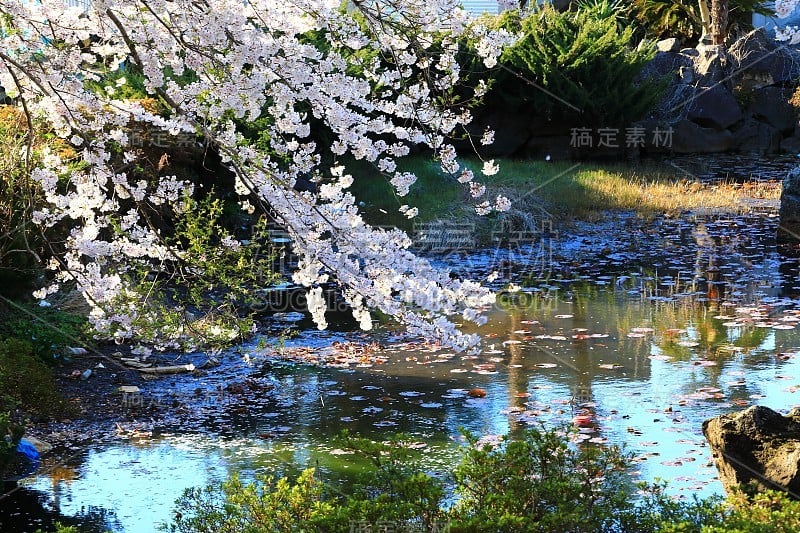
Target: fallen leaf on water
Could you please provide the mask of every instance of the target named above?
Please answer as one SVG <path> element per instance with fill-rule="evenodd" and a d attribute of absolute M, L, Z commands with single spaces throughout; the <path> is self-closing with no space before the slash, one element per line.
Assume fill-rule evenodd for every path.
<path fill-rule="evenodd" d="M 695 341 L 680 341 L 676 343 L 678 346 L 685 347 L 694 347 L 699 346 L 700 343 Z"/>
<path fill-rule="evenodd" d="M 591 425 L 594 419 L 592 415 L 579 415 L 575 416 L 572 420 L 573 424 L 579 427 L 585 427 Z"/>

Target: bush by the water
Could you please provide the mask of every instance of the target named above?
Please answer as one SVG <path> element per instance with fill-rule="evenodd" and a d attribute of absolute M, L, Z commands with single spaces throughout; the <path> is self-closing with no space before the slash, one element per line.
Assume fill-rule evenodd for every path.
<path fill-rule="evenodd" d="M 517 439 L 482 440 L 468 435 L 461 462 L 449 473 L 428 473 L 403 436 L 384 444 L 346 436 L 344 446 L 369 459 L 371 467 L 362 472 L 344 491 L 312 469 L 304 470 L 296 479 L 259 477 L 252 483 L 244 483 L 236 476 L 219 485 L 190 489 L 178 500 L 173 522 L 161 528 L 172 533 L 316 531 L 345 532 L 354 528 L 389 524 L 397 530 L 466 532 L 470 531 L 671 532 L 784 532 L 800 530 L 800 503 L 779 491 L 748 496 L 741 492 L 726 501 L 716 496 L 704 500 L 680 501 L 665 495 L 663 484 L 634 486 L 625 472 L 631 466 L 630 457 L 615 447 L 575 447 L 561 430 L 530 429 Z M 455 491 L 455 503 L 446 497 L 447 489 Z"/>
<path fill-rule="evenodd" d="M 641 70 L 656 52 L 652 46 L 636 46 L 633 27 L 619 24 L 614 11 L 595 4 L 573 11 L 559 12 L 548 3 L 523 17 L 517 10 L 510 10 L 497 17 L 495 24 L 511 32 L 519 33 L 523 36 L 503 53 L 501 61 L 505 67 L 497 72 L 491 92 L 487 98 L 487 106 L 503 105 L 505 109 L 526 109 L 531 116 L 554 121 L 564 121 L 577 126 L 623 126 L 641 118 L 658 100 L 662 87 L 660 80 L 638 80 Z"/>
<path fill-rule="evenodd" d="M 26 418 L 33 416 L 44 418 L 65 414 L 70 411 L 69 407 L 57 391 L 51 368 L 35 355 L 31 343 L 15 338 L 8 338 L 0 342 L 0 479 L 2 479 L 13 459 L 18 442 L 24 433 Z"/>

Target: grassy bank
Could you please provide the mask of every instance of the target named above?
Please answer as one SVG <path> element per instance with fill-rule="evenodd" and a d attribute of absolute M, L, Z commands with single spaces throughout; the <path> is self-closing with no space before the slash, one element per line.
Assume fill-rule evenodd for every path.
<path fill-rule="evenodd" d="M 674 169 L 653 164 L 641 165 L 595 164 L 562 162 L 502 160 L 498 175 L 475 178 L 486 185 L 488 198 L 501 193 L 515 202 L 509 216 L 517 219 L 546 217 L 561 223 L 573 220 L 596 220 L 609 211 L 634 211 L 642 217 L 651 217 L 662 213 L 675 214 L 700 208 L 734 212 L 746 210 L 746 200 L 753 197 L 775 199 L 780 197 L 780 186 L 776 184 L 742 185 L 731 183 L 702 183 L 677 175 Z M 366 164 L 356 165 L 356 181 L 353 187 L 354 194 L 364 205 L 369 221 L 378 224 L 398 224 L 410 227 L 397 212 L 400 205 L 408 204 L 419 208 L 418 223 L 444 219 L 477 223 L 479 219 L 471 208 L 469 194 L 455 178 L 444 174 L 437 163 L 424 156 L 416 156 L 404 162 L 400 170 L 414 172 L 419 178 L 408 196 L 400 198 L 395 195 L 390 184 Z M 479 176 L 480 161 L 467 160 L 466 164 Z"/>

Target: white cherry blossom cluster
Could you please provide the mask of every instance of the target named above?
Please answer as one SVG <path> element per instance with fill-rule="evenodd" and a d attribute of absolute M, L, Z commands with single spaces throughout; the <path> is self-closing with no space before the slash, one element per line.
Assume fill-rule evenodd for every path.
<path fill-rule="evenodd" d="M 790 45 L 795 45 L 800 43 L 800 27 L 787 25 L 785 26 L 780 26 L 776 28 L 776 41 L 786 42 Z M 788 18 L 796 9 L 800 0 L 775 0 L 775 12 L 778 18 Z"/>
<path fill-rule="evenodd" d="M 800 1 L 796 0 L 776 0 L 774 10 L 775 8 L 776 15 L 780 18 L 785 18 L 789 16 L 796 8 Z"/>
<path fill-rule="evenodd" d="M 64 223 L 72 227 L 65 250 L 52 264 L 57 282 L 74 282 L 92 307 L 91 318 L 97 331 L 121 339 L 136 337 L 135 328 L 146 308 L 129 286 L 130 273 L 143 268 L 157 271 L 166 263 L 182 261 L 182 253 L 169 245 L 147 215 L 156 207 L 180 212 L 189 207 L 180 199 L 191 192 L 191 185 L 171 176 L 152 184 L 134 177 L 131 169 L 139 155 L 130 145 L 131 128 L 148 128 L 174 135 L 198 134 L 214 147 L 235 175 L 234 187 L 246 209 L 264 208 L 289 232 L 301 261 L 293 280 L 309 287 L 309 308 L 320 328 L 326 325 L 320 284 L 335 279 L 363 329 L 371 327 L 370 309 L 379 309 L 406 324 L 410 331 L 461 349 L 473 348 L 478 338 L 460 332 L 453 319 L 482 323 L 481 311 L 493 303 L 494 295 L 480 284 L 454 279 L 410 251 L 411 240 L 403 231 L 368 227 L 348 189 L 353 180 L 344 165 L 327 157 L 348 156 L 374 163 L 376 175 L 388 176 L 399 196 L 407 194 L 416 176 L 397 170 L 397 161 L 418 144 L 432 149 L 443 167 L 473 192 L 484 191 L 461 166 L 447 138 L 472 119 L 467 110 L 448 104 L 448 90 L 459 83 L 459 38 L 471 38 L 484 64 L 492 67 L 513 36 L 487 29 L 472 21 L 456 0 L 364 0 L 350 4 L 362 21 L 341 10 L 339 0 L 207 0 L 95 0 L 87 11 L 65 7 L 63 0 L 0 0 L 0 83 L 11 97 L 21 97 L 30 113 L 46 121 L 79 152 L 85 165 L 68 167 L 53 154 L 32 174 L 42 187 L 48 206 L 34 215 L 37 222 L 49 226 Z M 115 99 L 119 82 L 98 94 L 87 89 L 86 81 L 102 81 L 97 66 L 113 69 L 132 64 L 144 74 L 144 86 L 170 109 L 167 114 L 155 114 L 136 102 Z M 253 121 L 266 114 L 269 151 L 256 148 L 235 128 L 234 119 Z M 318 193 L 300 192 L 293 185 L 309 175 L 319 184 Z M 330 146 L 317 146 L 313 132 L 322 123 L 331 137 Z M 506 198 L 478 205 L 479 212 L 508 209 Z M 312 30 L 325 37 L 331 46 L 317 47 L 306 37 Z M 411 219 L 417 209 L 403 204 L 399 211 Z M 485 176 L 498 172 L 492 161 L 483 166 Z M 240 245 L 229 237 L 222 245 L 233 250 Z M 483 83 L 474 90 L 477 98 L 487 85 Z M 484 133 L 483 143 L 492 141 L 491 131 Z"/>

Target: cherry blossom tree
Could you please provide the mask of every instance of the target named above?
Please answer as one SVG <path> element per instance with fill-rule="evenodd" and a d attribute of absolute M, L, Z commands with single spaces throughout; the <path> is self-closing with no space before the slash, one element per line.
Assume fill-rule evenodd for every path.
<path fill-rule="evenodd" d="M 776 28 L 776 39 L 780 41 L 788 42 L 788 44 L 795 45 L 800 43 L 800 27 L 789 25 Z M 796 9 L 800 0 L 775 0 L 775 11 L 778 18 L 780 19 L 789 17 Z"/>
<path fill-rule="evenodd" d="M 147 300 L 158 296 L 134 288 L 135 273 L 189 262 L 187 252 L 168 240 L 148 215 L 156 207 L 178 215 L 191 206 L 192 183 L 173 176 L 150 182 L 136 179 L 130 169 L 138 157 L 128 138 L 133 128 L 144 127 L 201 138 L 214 147 L 231 173 L 244 208 L 266 211 L 286 229 L 301 260 L 292 280 L 309 288 L 308 306 L 320 329 L 326 326 L 321 284 L 334 279 L 363 330 L 372 327 L 370 309 L 377 309 L 402 321 L 411 332 L 463 349 L 473 348 L 479 339 L 458 330 L 456 321 L 482 322 L 481 311 L 493 302 L 494 295 L 475 281 L 455 279 L 411 252 L 408 234 L 367 226 L 351 192 L 347 158 L 366 160 L 391 181 L 399 198 L 407 194 L 416 176 L 397 170 L 397 161 L 417 145 L 428 147 L 443 167 L 475 194 L 479 213 L 509 208 L 504 197 L 483 198 L 485 188 L 473 184 L 473 173 L 461 165 L 449 138 L 465 129 L 471 114 L 451 96 L 461 77 L 458 53 L 466 39 L 488 69 L 513 37 L 475 24 L 453 0 L 356 0 L 346 10 L 332 0 L 95 0 L 89 9 L 67 8 L 61 0 L 0 0 L 0 84 L 23 108 L 31 121 L 45 121 L 80 154 L 82 165 L 68 164 L 58 153 L 49 153 L 31 175 L 41 186 L 47 205 L 34 214 L 41 227 L 71 227 L 65 246 L 50 262 L 55 282 L 36 293 L 43 299 L 67 282 L 77 288 L 91 307 L 91 322 L 99 334 L 121 340 L 136 338 L 138 327 L 150 320 Z M 113 83 L 100 92 L 90 86 L 104 83 L 103 72 L 126 66 L 141 71 L 146 89 L 166 106 L 167 112 L 155 113 L 140 102 L 116 97 Z M 250 142 L 235 125 L 269 116 L 266 147 Z M 160 348 L 177 347 L 176 329 L 152 340 Z M 331 134 L 331 146 L 320 146 L 313 133 L 320 124 Z M 248 244 L 226 234 L 221 245 L 234 250 Z M 310 176 L 317 192 L 299 191 L 295 183 Z M 311 31 L 323 35 L 328 46 L 318 47 L 307 38 Z M 470 98 L 479 98 L 487 86 L 478 82 Z M 414 218 L 417 209 L 403 204 L 399 211 Z M 494 162 L 485 162 L 483 173 L 497 172 Z M 190 325 L 175 326 L 188 337 Z"/>

